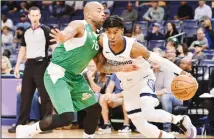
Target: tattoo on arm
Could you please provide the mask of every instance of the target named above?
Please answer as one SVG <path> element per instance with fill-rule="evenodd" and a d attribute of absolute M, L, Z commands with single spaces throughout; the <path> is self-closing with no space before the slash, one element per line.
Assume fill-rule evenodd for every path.
<path fill-rule="evenodd" d="M 96 55 L 98 56 L 94 58 L 94 62 L 96 63 L 97 68 L 100 73 L 111 73 L 118 72 L 122 71 L 123 67 L 124 66 L 120 66 L 109 64 L 108 64 L 106 59 L 102 54 L 101 52 L 100 54 Z"/>
<path fill-rule="evenodd" d="M 122 66 L 118 66 L 109 64 L 105 64 L 104 66 L 103 64 L 103 72 L 107 73 L 111 73 L 118 72 L 122 71 L 123 67 Z"/>

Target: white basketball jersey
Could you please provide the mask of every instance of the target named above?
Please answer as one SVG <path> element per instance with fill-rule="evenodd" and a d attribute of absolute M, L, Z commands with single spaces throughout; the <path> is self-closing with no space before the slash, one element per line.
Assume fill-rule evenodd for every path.
<path fill-rule="evenodd" d="M 123 51 L 118 54 L 115 54 L 111 49 L 109 45 L 109 42 L 106 34 L 102 34 L 104 35 L 103 40 L 103 54 L 107 60 L 107 63 L 115 65 L 120 65 L 133 64 L 137 65 L 140 69 L 138 71 L 128 72 L 117 72 L 116 74 L 118 78 L 119 78 L 121 82 L 121 86 L 123 89 L 132 87 L 138 83 L 141 80 L 148 77 L 149 76 L 155 79 L 154 75 L 150 67 L 150 64 L 142 57 L 141 56 L 135 59 L 132 59 L 130 56 L 131 50 L 133 45 L 136 39 L 127 37 L 124 36 L 124 43 L 125 47 Z"/>

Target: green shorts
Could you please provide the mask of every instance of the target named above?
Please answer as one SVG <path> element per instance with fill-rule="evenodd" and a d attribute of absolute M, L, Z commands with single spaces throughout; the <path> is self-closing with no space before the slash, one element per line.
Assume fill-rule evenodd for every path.
<path fill-rule="evenodd" d="M 44 75 L 44 82 L 45 86 L 53 105 L 59 115 L 60 114 L 67 112 L 74 112 L 79 111 L 88 107 L 96 103 L 97 103 L 96 97 L 95 96 L 88 83 L 82 75 L 72 75 L 74 76 L 69 75 L 69 78 L 65 78 L 67 77 L 65 76 L 57 80 L 55 84 L 53 82 L 50 77 L 50 76 L 47 71 L 46 71 Z"/>

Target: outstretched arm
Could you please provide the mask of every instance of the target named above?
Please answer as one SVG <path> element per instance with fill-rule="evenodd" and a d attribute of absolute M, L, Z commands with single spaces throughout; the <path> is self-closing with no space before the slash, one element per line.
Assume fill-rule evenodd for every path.
<path fill-rule="evenodd" d="M 80 37 L 83 29 L 84 29 L 84 27 L 83 23 L 82 23 L 79 21 L 73 21 L 62 31 L 61 31 L 58 29 L 53 29 L 51 30 L 51 34 L 49 34 L 52 38 L 53 36 L 53 39 L 49 41 L 53 42 L 57 42 L 58 44 L 62 44 L 68 40 L 76 36 Z"/>
<path fill-rule="evenodd" d="M 159 63 L 162 69 L 172 71 L 170 72 L 174 72 L 174 73 L 179 75 L 180 74 L 186 74 L 186 72 L 184 71 L 172 62 L 167 59 L 163 58 L 159 56 L 155 53 L 150 51 L 145 47 L 141 44 L 137 42 L 135 42 L 132 48 L 131 53 L 131 57 L 134 58 L 141 56 L 148 60 L 152 61 L 156 63 Z"/>

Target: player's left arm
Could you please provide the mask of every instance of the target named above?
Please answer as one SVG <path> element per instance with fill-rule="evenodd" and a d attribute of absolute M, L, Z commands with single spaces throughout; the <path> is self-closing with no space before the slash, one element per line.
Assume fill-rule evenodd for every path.
<path fill-rule="evenodd" d="M 134 58 L 141 56 L 145 58 L 147 60 L 152 61 L 156 63 L 159 63 L 162 69 L 165 69 L 175 73 L 176 74 L 180 75 L 181 74 L 188 74 L 172 62 L 167 59 L 161 57 L 155 53 L 150 51 L 145 47 L 141 44 L 137 42 L 136 41 L 133 45 L 131 52 L 131 57 Z"/>

